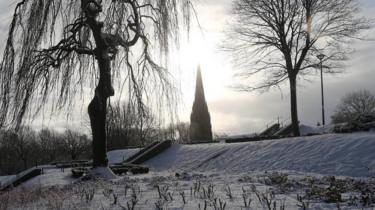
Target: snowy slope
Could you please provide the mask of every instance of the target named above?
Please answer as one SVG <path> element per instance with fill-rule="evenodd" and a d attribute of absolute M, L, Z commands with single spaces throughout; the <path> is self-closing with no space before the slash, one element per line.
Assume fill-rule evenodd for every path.
<path fill-rule="evenodd" d="M 301 136 L 304 136 L 312 134 L 325 134 L 332 133 L 332 131 L 335 125 L 333 124 L 331 124 L 323 126 L 312 126 L 301 124 L 300 125 L 300 132 Z M 251 138 L 256 136 L 260 133 L 249 133 L 251 134 L 232 135 L 233 136 L 222 137 L 218 139 L 220 141 L 226 139 L 234 139 L 247 138 Z"/>
<path fill-rule="evenodd" d="M 0 176 L 0 187 L 1 189 L 2 185 L 15 178 L 17 176 L 15 175 L 11 175 L 7 176 Z"/>
<path fill-rule="evenodd" d="M 312 134 L 323 134 L 332 133 L 332 131 L 335 126 L 334 124 L 331 124 L 323 126 L 310 126 L 302 124 L 300 126 L 300 132 L 302 136 Z"/>
<path fill-rule="evenodd" d="M 339 134 L 329 134 L 317 136 L 284 139 L 242 143 L 234 143 L 230 144 L 224 143 L 208 144 L 186 145 L 180 145 L 176 144 L 159 155 L 144 163 L 151 167 L 151 171 L 160 172 L 175 171 L 204 172 L 226 174 L 238 174 L 253 171 L 269 171 L 271 170 L 332 175 L 352 176 L 356 177 L 367 176 L 367 177 L 375 175 L 375 132 L 369 132 L 365 133 Z M 45 186 L 70 184 L 74 179 L 71 178 L 70 168 L 61 173 L 60 169 L 45 168 L 43 175 L 34 178 L 24 184 L 24 186 L 33 185 Z M 138 151 L 140 149 L 130 149 L 126 150 L 119 150 L 107 152 L 110 163 L 120 162 Z M 0 181 L 4 183 L 13 176 L 7 177 L 0 177 Z"/>
<path fill-rule="evenodd" d="M 110 151 L 107 153 L 108 157 L 109 164 L 110 163 L 119 163 L 128 158 L 136 153 L 141 149 L 139 148 L 134 148 L 136 149 L 117 150 Z"/>
<path fill-rule="evenodd" d="M 375 174 L 375 132 L 370 132 L 366 133 L 340 134 L 329 134 L 318 136 L 291 138 L 279 140 L 230 144 L 219 143 L 215 144 L 185 145 L 174 145 L 163 153 L 146 162 L 145 165 L 149 165 L 153 169 L 158 171 L 169 170 L 185 170 L 190 171 L 238 173 L 252 171 L 283 170 L 324 174 L 351 176 L 371 176 Z"/>
<path fill-rule="evenodd" d="M 21 186 L 30 188 L 37 187 L 48 187 L 53 186 L 66 185 L 71 183 L 76 179 L 72 178 L 71 171 L 70 169 L 65 169 L 63 172 L 61 169 L 51 168 L 46 168 L 48 169 L 44 169 L 43 174 L 42 174 L 31 179 L 26 182 L 21 184 Z"/>
<path fill-rule="evenodd" d="M 254 142 L 229 144 L 225 143 L 190 145 L 175 145 L 145 163 L 152 168 L 150 174 L 138 175 L 129 175 L 112 182 L 103 182 L 96 180 L 69 185 L 77 180 L 71 177 L 70 169 L 61 170 L 48 165 L 44 166 L 44 174 L 33 178 L 3 196 L 11 196 L 10 209 L 58 209 L 98 209 L 98 205 L 105 209 L 122 209 L 133 197 L 133 193 L 123 194 L 129 186 L 139 201 L 135 209 L 155 209 L 155 205 L 160 201 L 165 209 L 181 209 L 194 210 L 207 201 L 220 200 L 226 202 L 228 209 L 267 209 L 263 200 L 258 200 L 255 194 L 256 191 L 267 194 L 272 192 L 277 205 L 285 205 L 285 209 L 295 210 L 299 209 L 300 201 L 296 200 L 297 195 L 303 195 L 312 189 L 319 190 L 320 197 L 314 199 L 310 204 L 310 209 L 337 209 L 336 203 L 327 203 L 327 196 L 333 183 L 332 178 L 320 175 L 336 175 L 360 177 L 365 176 L 369 177 L 375 174 L 375 132 L 340 134 L 329 134 L 316 136 Z M 340 204 L 340 209 L 354 210 L 365 209 L 360 200 L 354 200 L 355 206 L 350 204 L 349 197 L 353 195 L 360 198 L 359 185 L 363 187 L 375 185 L 374 179 L 368 178 L 355 179 L 337 176 L 338 184 L 345 186 L 340 194 L 344 200 Z M 120 162 L 138 150 L 117 150 L 108 153 L 109 159 L 111 163 Z M 159 190 L 155 186 L 165 190 L 174 199 L 166 200 L 161 199 Z M 204 198 L 204 192 L 211 186 L 214 191 L 214 199 Z M 250 208 L 244 208 L 244 195 L 253 201 Z M 115 205 L 109 189 L 119 198 Z M 263 172 L 272 170 L 283 171 L 287 174 Z M 286 174 L 287 178 L 281 184 L 277 181 Z M 192 188 L 196 189 L 197 184 L 203 188 L 192 193 Z M 175 172 L 187 171 L 177 176 Z M 87 200 L 91 192 L 93 200 Z M 186 199 L 186 204 L 182 199 L 182 192 Z M 231 193 L 232 198 L 228 197 L 228 188 Z M 10 177 L 0 177 L 3 181 Z M 42 191 L 40 187 L 45 187 L 46 191 Z M 32 199 L 24 201 L 26 196 Z"/>

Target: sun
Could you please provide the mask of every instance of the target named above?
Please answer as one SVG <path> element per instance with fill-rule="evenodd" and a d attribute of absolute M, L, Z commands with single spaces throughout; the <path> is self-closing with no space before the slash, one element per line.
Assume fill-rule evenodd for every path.
<path fill-rule="evenodd" d="M 192 32 L 188 40 L 182 43 L 181 43 L 178 54 L 172 57 L 172 60 L 178 61 L 179 65 L 179 71 L 174 72 L 176 80 L 179 82 L 182 95 L 182 106 L 180 106 L 181 112 L 180 117 L 186 121 L 190 115 L 191 107 L 194 99 L 196 72 L 198 67 L 200 65 L 202 74 L 206 99 L 210 107 L 210 103 L 221 98 L 229 92 L 228 88 L 231 75 L 230 66 L 230 62 L 224 55 L 217 46 L 221 39 L 213 34 L 208 34 L 204 35 L 199 31 L 197 32 Z"/>

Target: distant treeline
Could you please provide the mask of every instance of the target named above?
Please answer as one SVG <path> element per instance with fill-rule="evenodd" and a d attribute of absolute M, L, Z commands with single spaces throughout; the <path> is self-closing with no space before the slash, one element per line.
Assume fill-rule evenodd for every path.
<path fill-rule="evenodd" d="M 86 159 L 91 158 L 91 141 L 87 135 L 71 130 L 67 130 L 64 132 L 58 132 L 48 129 L 43 129 L 38 132 L 28 127 L 24 127 L 18 131 L 10 130 L 0 130 L 0 175 L 14 174 L 26 169 L 37 165 L 46 164 L 55 161 L 82 159 Z"/>
<path fill-rule="evenodd" d="M 91 136 L 68 129 L 63 132 L 59 132 L 48 128 L 45 128 L 39 131 L 34 130 L 29 127 L 24 127 L 18 131 L 12 130 L 0 130 L 0 176 L 5 175 L 14 174 L 34 166 L 39 165 L 47 164 L 58 161 L 65 161 L 81 159 L 92 159 L 92 143 Z M 108 150 L 123 149 L 129 147 L 141 147 L 155 141 L 168 139 L 184 143 L 188 141 L 188 131 L 189 125 L 186 123 L 180 123 L 173 126 L 171 125 L 164 129 L 149 127 L 140 129 L 135 126 L 125 126 L 119 122 L 115 123 L 112 122 L 107 124 L 108 140 Z"/>

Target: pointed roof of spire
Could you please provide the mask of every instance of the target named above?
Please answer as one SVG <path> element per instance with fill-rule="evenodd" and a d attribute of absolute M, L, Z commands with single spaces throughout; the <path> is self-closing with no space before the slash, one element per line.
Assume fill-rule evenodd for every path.
<path fill-rule="evenodd" d="M 195 98 L 196 102 L 197 100 L 201 100 L 205 101 L 205 98 L 204 89 L 202 77 L 200 64 L 199 66 L 198 64 L 197 72 L 196 83 Z"/>

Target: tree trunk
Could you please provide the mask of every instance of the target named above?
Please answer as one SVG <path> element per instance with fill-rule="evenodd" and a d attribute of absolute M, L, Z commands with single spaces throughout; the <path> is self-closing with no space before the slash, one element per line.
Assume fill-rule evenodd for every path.
<path fill-rule="evenodd" d="M 109 47 L 106 42 L 102 31 L 103 23 L 97 20 L 96 19 L 102 8 L 92 8 L 88 4 L 93 1 L 85 0 L 81 0 L 82 9 L 86 14 L 87 22 L 95 40 L 96 47 L 94 51 L 96 60 L 97 60 L 99 72 L 99 81 L 95 91 L 95 95 L 88 107 L 88 113 L 89 113 L 93 142 L 92 149 L 93 147 L 93 167 L 108 167 L 107 150 L 106 125 L 107 104 L 107 100 L 109 97 L 114 95 L 114 90 L 111 83 L 111 73 L 109 51 Z"/>
<path fill-rule="evenodd" d="M 291 76 L 289 77 L 290 85 L 290 91 L 291 109 L 291 115 L 292 125 L 293 135 L 296 136 L 300 136 L 299 123 L 298 117 L 297 100 L 296 81 L 296 76 Z"/>
<path fill-rule="evenodd" d="M 106 98 L 100 95 L 96 89 L 96 93 L 93 99 L 89 105 L 88 110 L 91 126 L 93 141 L 93 167 L 100 166 L 107 166 L 108 162 L 106 154 L 106 135 L 105 131 L 106 103 Z"/>
<path fill-rule="evenodd" d="M 101 166 L 105 167 L 108 166 L 107 151 L 106 124 L 107 104 L 107 100 L 109 97 L 114 95 L 114 91 L 111 85 L 110 64 L 110 59 L 108 55 L 108 48 L 97 48 L 96 60 L 97 58 L 100 74 L 99 83 L 95 90 L 95 95 L 93 99 L 89 105 L 88 110 L 91 125 L 93 140 L 93 166 L 96 167 Z"/>

